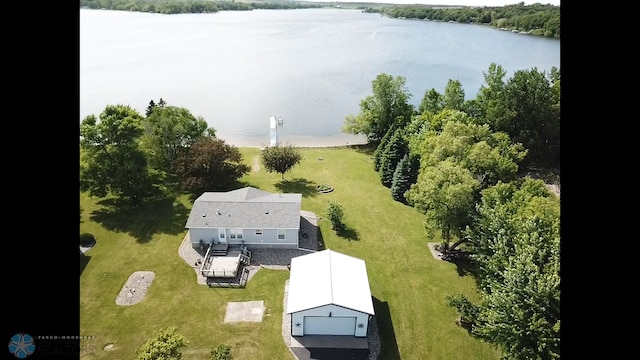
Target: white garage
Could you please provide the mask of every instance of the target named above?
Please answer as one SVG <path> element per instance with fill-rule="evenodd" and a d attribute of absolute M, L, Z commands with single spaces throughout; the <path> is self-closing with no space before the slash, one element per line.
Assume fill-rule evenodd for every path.
<path fill-rule="evenodd" d="M 286 311 L 291 317 L 291 332 L 293 336 L 318 335 L 338 335 L 362 337 L 367 337 L 368 322 L 374 314 L 373 304 L 364 260 L 330 250 L 324 250 L 319 252 L 292 258 Z"/>

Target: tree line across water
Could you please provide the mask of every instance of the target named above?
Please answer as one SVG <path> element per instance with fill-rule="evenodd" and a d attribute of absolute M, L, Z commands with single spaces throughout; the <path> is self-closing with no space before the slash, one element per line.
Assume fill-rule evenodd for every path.
<path fill-rule="evenodd" d="M 450 79 L 443 94 L 433 89 L 426 90 L 417 109 L 408 102 L 412 95 L 406 90 L 404 77 L 381 73 L 372 82 L 372 94 L 361 100 L 359 113 L 345 118 L 343 132 L 365 135 L 372 149 L 373 166 L 394 199 L 415 208 L 423 214 L 428 240 L 438 231 L 443 240 L 440 249 L 444 255 L 458 254 L 457 265 L 477 278 L 481 297 L 475 303 L 463 295 L 451 295 L 445 300 L 459 312 L 461 325 L 472 335 L 499 347 L 509 359 L 556 359 L 560 357 L 560 198 L 548 190 L 544 181 L 527 176 L 532 170 L 560 175 L 560 71 L 518 70 L 507 80 L 502 66 L 491 64 L 484 75 L 485 81 L 474 99 L 467 100 L 459 81 Z M 250 169 L 237 148 L 216 137 L 203 118 L 192 115 L 188 109 L 169 105 L 162 98 L 158 103 L 151 101 L 144 115 L 125 105 L 108 105 L 98 117 L 89 114 L 80 124 L 80 190 L 99 197 L 114 196 L 128 206 L 136 206 L 149 198 L 174 196 L 185 191 L 198 195 L 204 191 L 227 190 Z M 284 147 L 262 158 L 268 170 L 284 173 L 301 161 L 294 147 Z"/>
<path fill-rule="evenodd" d="M 245 11 L 257 9 L 290 9 L 334 7 L 338 4 L 343 8 L 360 9 L 366 12 L 378 13 L 395 18 L 443 21 L 485 25 L 507 30 L 534 35 L 556 38 L 560 39 L 560 7 L 549 4 L 536 3 L 531 5 L 526 5 L 522 2 L 516 4 L 497 7 L 423 5 L 419 4 L 403 5 L 396 5 L 380 3 L 372 3 L 281 1 L 276 0 L 264 1 L 217 1 L 195 0 L 80 0 L 80 6 L 84 8 L 145 12 L 167 14 L 190 13 L 214 13 L 220 11 Z"/>
<path fill-rule="evenodd" d="M 549 4 L 534 3 L 528 6 L 521 2 L 516 4 L 497 7 L 464 6 L 450 7 L 427 5 L 403 5 L 387 6 L 380 8 L 367 8 L 366 12 L 377 12 L 395 18 L 442 21 L 492 26 L 499 29 L 515 31 L 528 34 L 560 39 L 560 7 Z"/>

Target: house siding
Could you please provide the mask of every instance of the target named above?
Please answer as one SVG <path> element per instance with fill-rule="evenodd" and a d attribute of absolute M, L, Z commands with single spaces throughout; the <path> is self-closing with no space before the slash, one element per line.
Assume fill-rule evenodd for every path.
<path fill-rule="evenodd" d="M 261 236 L 255 234 L 255 229 L 242 229 L 243 239 L 231 239 L 228 230 L 226 232 L 226 242 L 231 245 L 238 245 L 243 244 L 249 248 L 298 248 L 298 243 L 299 229 L 285 229 L 285 239 L 280 241 L 277 237 L 277 229 L 261 229 L 263 233 Z M 201 238 L 206 245 L 212 242 L 220 243 L 218 228 L 193 228 L 189 230 L 192 246 L 197 249 L 200 245 Z"/>

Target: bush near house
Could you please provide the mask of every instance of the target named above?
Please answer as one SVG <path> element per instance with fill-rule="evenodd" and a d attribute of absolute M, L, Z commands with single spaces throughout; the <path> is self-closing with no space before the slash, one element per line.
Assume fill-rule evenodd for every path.
<path fill-rule="evenodd" d="M 80 246 L 87 247 L 93 246 L 94 245 L 96 241 L 94 235 L 89 233 L 83 233 L 81 234 L 80 235 Z"/>
<path fill-rule="evenodd" d="M 233 360 L 233 358 L 231 354 L 231 347 L 227 344 L 221 343 L 223 344 L 219 344 L 216 348 L 212 349 L 211 354 L 212 355 L 211 359 L 214 360 Z"/>

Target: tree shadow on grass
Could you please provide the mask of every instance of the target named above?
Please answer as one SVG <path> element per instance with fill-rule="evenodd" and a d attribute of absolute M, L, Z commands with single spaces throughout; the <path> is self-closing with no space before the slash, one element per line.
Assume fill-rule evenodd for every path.
<path fill-rule="evenodd" d="M 367 155 L 372 156 L 376 150 L 377 144 L 373 143 L 366 143 L 368 144 L 349 145 L 349 147 L 354 149 L 358 152 L 363 153 Z"/>
<path fill-rule="evenodd" d="M 449 261 L 455 264 L 457 268 L 458 276 L 471 276 L 477 279 L 478 273 L 478 269 L 476 264 L 466 256 L 464 257 L 458 258 L 450 260 Z"/>
<path fill-rule="evenodd" d="M 469 257 L 469 253 L 458 249 L 451 251 L 449 251 L 447 255 L 443 257 L 443 260 L 450 262 L 456 265 L 458 274 L 460 276 L 471 276 L 477 279 L 478 275 L 478 268 L 476 263 Z"/>
<path fill-rule="evenodd" d="M 307 179 L 300 178 L 296 178 L 291 180 L 283 180 L 275 184 L 276 189 L 283 193 L 300 193 L 304 197 L 314 197 L 318 195 L 316 188 L 316 183 L 308 181 Z"/>
<path fill-rule="evenodd" d="M 400 360 L 401 358 L 399 352 L 395 333 L 392 322 L 388 303 L 380 300 L 373 296 L 372 296 L 376 322 L 381 342 L 381 346 L 380 353 L 378 358 L 388 360 Z"/>
<path fill-rule="evenodd" d="M 350 228 L 345 225 L 342 226 L 342 227 L 336 230 L 336 234 L 340 237 L 350 241 L 355 241 L 359 240 L 359 234 L 357 230 L 352 228 Z"/>
<path fill-rule="evenodd" d="M 95 211 L 91 214 L 91 220 L 99 223 L 107 229 L 111 231 L 123 232 L 128 234 L 135 238 L 138 242 L 143 243 L 150 241 L 155 234 L 163 234 L 176 235 L 186 232 L 185 225 L 190 211 L 183 205 L 178 203 L 172 198 L 160 198 L 147 201 L 136 206 L 128 206 L 111 199 L 102 200 L 98 204 L 102 206 L 102 209 Z"/>

